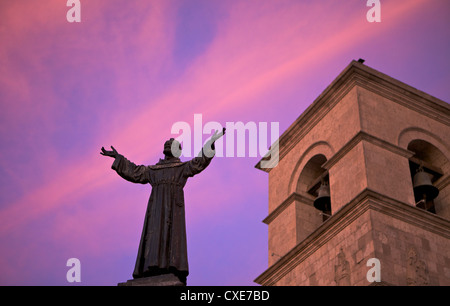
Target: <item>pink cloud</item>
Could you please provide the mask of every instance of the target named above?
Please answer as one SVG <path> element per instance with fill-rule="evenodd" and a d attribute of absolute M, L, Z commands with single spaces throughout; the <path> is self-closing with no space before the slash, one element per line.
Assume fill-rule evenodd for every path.
<path fill-rule="evenodd" d="M 220 118 L 222 112 L 237 104 L 242 108 L 252 108 L 256 102 L 255 98 L 267 92 L 267 88 L 281 82 L 298 71 L 311 67 L 328 53 L 330 49 L 340 52 L 361 40 L 364 33 L 371 24 L 359 21 L 360 16 L 354 16 L 348 27 L 341 31 L 327 37 L 318 45 L 298 55 L 290 51 L 297 42 L 289 39 L 301 34 L 301 29 L 291 29 L 288 25 L 298 15 L 289 8 L 277 10 L 268 4 L 262 15 L 255 14 L 254 20 L 243 17 L 245 9 L 238 6 L 231 14 L 228 26 L 221 30 L 207 53 L 198 60 L 203 64 L 192 67 L 189 73 L 158 99 L 142 109 L 129 111 L 135 115 L 121 124 L 110 135 L 105 131 L 100 131 L 100 142 L 108 140 L 125 149 L 124 155 L 133 156 L 136 161 L 159 155 L 161 143 L 170 135 L 155 138 L 155 131 L 170 130 L 171 120 L 182 119 L 189 121 L 193 110 L 206 110 L 210 118 Z M 20 200 L 3 211 L 1 224 L 4 231 L 33 217 L 52 210 L 67 196 L 78 197 L 94 191 L 99 187 L 111 182 L 111 176 L 103 177 L 105 166 L 98 161 L 98 157 L 85 156 L 67 166 L 63 165 L 57 167 L 63 172 L 54 174 L 56 179 L 51 180 L 45 185 L 27 194 Z M 400 18 L 404 11 L 423 3 L 423 1 L 415 1 L 412 6 L 410 2 L 391 9 L 386 9 L 385 18 Z M 262 45 L 270 40 L 265 37 L 266 30 L 272 28 L 274 40 L 286 44 Z M 247 48 L 241 47 L 247 37 L 264 37 Z M 281 61 L 269 58 L 273 54 L 287 54 Z M 167 105 L 176 105 L 175 109 L 171 110 L 165 119 L 158 114 L 167 114 Z M 151 22 L 150 29 L 156 29 L 165 22 Z M 273 13 L 284 16 L 284 24 L 276 24 L 281 18 L 274 18 Z M 154 10 L 153 16 L 157 20 L 161 20 L 160 11 Z M 277 34 L 284 28 L 288 29 L 287 34 L 283 32 L 281 40 Z M 240 52 L 234 56 L 227 56 L 240 47 Z M 147 37 L 143 29 L 138 38 Z M 354 28 L 353 24 L 364 25 Z M 25 211 L 25 205 L 27 213 L 18 213 Z M 251 105 L 244 102 L 251 101 Z"/>

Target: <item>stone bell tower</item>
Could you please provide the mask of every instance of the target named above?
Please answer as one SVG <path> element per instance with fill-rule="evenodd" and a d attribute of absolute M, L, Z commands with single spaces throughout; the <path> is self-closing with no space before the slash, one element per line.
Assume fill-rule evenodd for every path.
<path fill-rule="evenodd" d="M 274 168 L 261 168 L 261 160 L 255 167 L 269 173 L 269 215 L 262 221 L 268 225 L 268 268 L 254 282 L 264 285 L 450 285 L 450 104 L 440 100 L 364 65 L 362 61 L 352 61 L 344 70 L 280 137 L 277 143 L 279 162 Z"/>

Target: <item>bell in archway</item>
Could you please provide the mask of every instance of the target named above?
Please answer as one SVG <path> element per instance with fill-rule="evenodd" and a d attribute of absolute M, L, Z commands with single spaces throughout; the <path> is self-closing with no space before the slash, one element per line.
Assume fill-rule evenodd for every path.
<path fill-rule="evenodd" d="M 422 167 L 420 167 L 414 177 L 413 188 L 416 201 L 423 200 L 427 201 L 435 199 L 439 195 L 439 190 L 432 184 L 431 179 L 429 174 L 424 171 Z"/>
<path fill-rule="evenodd" d="M 315 200 L 314 203 L 314 207 L 322 211 L 324 211 L 328 212 L 331 210 L 330 191 L 328 183 L 322 182 L 321 185 L 318 190 L 318 196 Z"/>

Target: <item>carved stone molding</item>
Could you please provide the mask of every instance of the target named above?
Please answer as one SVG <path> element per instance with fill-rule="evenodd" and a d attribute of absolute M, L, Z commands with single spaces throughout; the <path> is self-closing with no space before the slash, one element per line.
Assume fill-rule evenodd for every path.
<path fill-rule="evenodd" d="M 353 200 L 344 206 L 325 222 L 315 231 L 298 244 L 283 256 L 275 263 L 259 276 L 255 280 L 255 282 L 262 285 L 274 285 L 287 274 L 322 246 L 330 240 L 360 216 L 368 210 L 373 210 L 423 229 L 441 236 L 450 239 L 450 221 L 436 215 L 402 202 L 395 200 L 369 189 L 365 189 Z"/>

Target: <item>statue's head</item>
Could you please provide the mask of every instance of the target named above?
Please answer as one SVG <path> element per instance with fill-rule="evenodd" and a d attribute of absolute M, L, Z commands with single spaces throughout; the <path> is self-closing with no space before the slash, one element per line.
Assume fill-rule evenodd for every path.
<path fill-rule="evenodd" d="M 164 145 L 164 149 L 163 154 L 167 156 L 168 157 L 177 157 L 181 156 L 181 153 L 182 149 L 181 145 L 178 141 L 173 138 L 170 138 L 170 139 L 166 141 Z"/>

